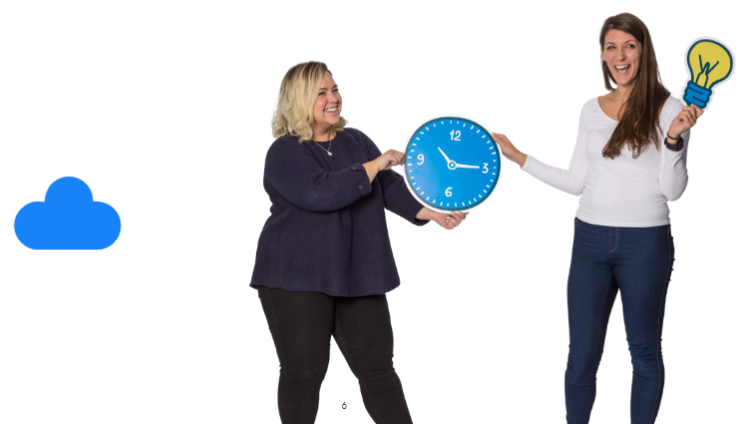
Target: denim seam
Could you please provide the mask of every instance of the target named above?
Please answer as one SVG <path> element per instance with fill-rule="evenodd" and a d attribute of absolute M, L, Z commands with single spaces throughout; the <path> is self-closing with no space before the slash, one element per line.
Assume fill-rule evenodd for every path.
<path fill-rule="evenodd" d="M 660 340 L 661 338 L 664 316 L 664 312 L 666 301 L 666 293 L 671 275 L 671 270 L 674 260 L 674 252 L 672 253 L 673 257 L 668 264 L 667 276 L 665 282 L 660 306 L 659 310 L 660 316 L 658 324 Z M 649 423 L 654 423 L 656 419 L 657 409 L 657 403 L 660 398 L 659 392 L 655 398 L 650 416 Z M 664 372 L 664 366 L 662 363 L 662 371 L 658 374 L 660 379 L 659 383 L 661 386 Z M 660 350 L 654 353 L 659 364 L 659 354 L 661 350 L 661 340 L 660 343 Z M 667 240 L 667 252 L 670 253 L 670 240 L 668 236 Z M 669 228 L 668 230 L 668 234 L 669 236 Z"/>
<path fill-rule="evenodd" d="M 607 333 L 607 327 L 611 312 L 608 307 L 609 301 L 608 295 L 606 295 L 605 300 L 603 307 L 603 314 L 601 314 L 601 319 L 599 325 L 600 329 L 598 335 L 600 339 L 599 348 L 598 359 L 596 367 L 596 375 L 600 365 L 605 344 L 605 340 Z M 611 278 L 613 278 L 613 270 L 611 270 Z M 609 287 L 611 283 L 609 280 Z M 613 305 L 611 304 L 611 310 Z M 591 409 L 592 412 L 592 406 Z"/>
<path fill-rule="evenodd" d="M 617 228 L 615 228 L 616 232 L 616 241 L 615 245 L 613 249 L 609 251 L 609 254 L 614 252 L 617 250 L 619 241 L 619 229 Z M 610 229 L 609 231 L 609 249 L 610 247 Z"/>
<path fill-rule="evenodd" d="M 608 240 L 607 247 L 609 263 L 611 267 L 611 272 L 613 273 L 614 262 L 613 261 L 612 255 L 613 251 L 611 249 L 611 229 L 612 228 L 608 227 Z"/>

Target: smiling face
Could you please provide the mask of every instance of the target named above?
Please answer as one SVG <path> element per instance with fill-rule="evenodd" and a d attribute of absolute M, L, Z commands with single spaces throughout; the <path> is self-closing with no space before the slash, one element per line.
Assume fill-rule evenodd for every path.
<path fill-rule="evenodd" d="M 604 45 L 601 51 L 602 60 L 605 61 L 612 76 L 616 83 L 620 87 L 628 87 L 633 83 L 633 79 L 637 72 L 642 51 L 642 46 L 632 34 L 616 29 L 612 29 L 607 32 L 605 36 Z"/>
<path fill-rule="evenodd" d="M 311 125 L 314 135 L 314 140 L 321 141 L 324 137 L 328 137 L 328 133 L 331 127 L 339 123 L 342 103 L 342 99 L 337 86 L 330 72 L 325 72 L 320 87 L 317 99 L 313 107 L 313 121 Z"/>

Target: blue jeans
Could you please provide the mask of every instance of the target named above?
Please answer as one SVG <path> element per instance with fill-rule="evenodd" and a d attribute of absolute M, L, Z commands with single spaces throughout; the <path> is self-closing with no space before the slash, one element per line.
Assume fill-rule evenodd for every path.
<path fill-rule="evenodd" d="M 569 354 L 565 382 L 567 424 L 587 424 L 589 420 L 596 393 L 596 373 L 601 359 L 609 316 L 617 293 L 620 289 L 627 338 L 632 360 L 633 372 L 631 399 L 631 424 L 651 424 L 655 422 L 661 399 L 664 382 L 664 369 L 661 351 L 661 340 L 666 294 L 674 260 L 674 247 L 669 225 L 644 228 L 609 227 L 588 224 L 576 218 L 574 243 L 568 285 L 568 307 L 570 338 Z"/>

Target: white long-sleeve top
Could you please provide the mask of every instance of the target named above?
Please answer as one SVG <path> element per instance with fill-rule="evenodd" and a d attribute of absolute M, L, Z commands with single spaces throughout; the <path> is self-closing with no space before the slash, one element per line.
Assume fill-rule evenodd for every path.
<path fill-rule="evenodd" d="M 649 227 L 669 224 L 669 211 L 667 201 L 673 201 L 679 198 L 685 190 L 688 179 L 686 164 L 689 136 L 689 131 L 683 132 L 684 148 L 678 152 L 667 149 L 663 142 L 670 124 L 682 109 L 682 103 L 674 97 L 669 97 L 663 106 L 659 118 L 660 148 L 656 148 L 652 142 L 636 159 L 627 147 L 614 159 L 603 157 L 602 152 L 618 123 L 606 115 L 595 98 L 586 103 L 581 112 L 578 136 L 569 170 L 549 166 L 529 155 L 522 169 L 551 186 L 575 195 L 582 195 L 576 216 L 583 221 L 591 224 L 618 227 Z"/>

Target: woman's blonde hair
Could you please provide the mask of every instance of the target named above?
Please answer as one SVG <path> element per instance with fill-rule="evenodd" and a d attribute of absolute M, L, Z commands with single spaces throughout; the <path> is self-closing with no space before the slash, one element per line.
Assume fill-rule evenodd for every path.
<path fill-rule="evenodd" d="M 325 72 L 331 73 L 328 69 L 326 64 L 321 62 L 305 62 L 294 66 L 287 72 L 282 81 L 276 108 L 271 123 L 273 136 L 276 138 L 285 135 L 298 136 L 300 142 L 312 140 L 313 136 L 311 125 L 313 121 L 313 107 L 316 101 Z M 333 127 L 337 132 L 342 131 L 347 122 L 344 118 L 340 117 L 339 122 Z"/>

